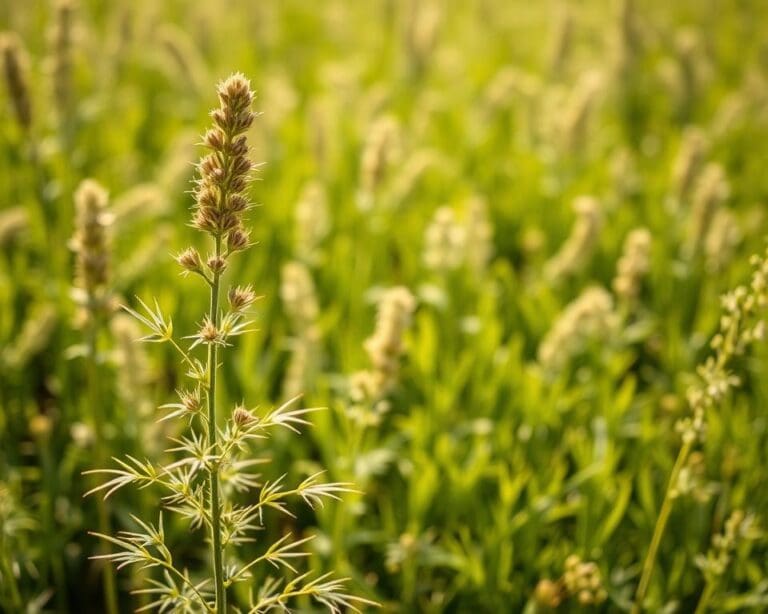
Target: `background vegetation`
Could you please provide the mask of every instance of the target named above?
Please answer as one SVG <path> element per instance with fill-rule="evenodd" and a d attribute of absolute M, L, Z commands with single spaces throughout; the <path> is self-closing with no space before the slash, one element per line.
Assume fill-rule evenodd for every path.
<path fill-rule="evenodd" d="M 200 241 L 188 224 L 193 167 L 217 81 L 236 70 L 250 77 L 261 113 L 249 135 L 256 159 L 265 161 L 250 195 L 261 205 L 250 216 L 255 247 L 226 273 L 264 294 L 255 311 L 259 332 L 237 344 L 220 383 L 222 404 L 258 398 L 264 410 L 303 389 L 307 406 L 325 406 L 301 438 L 278 435 L 258 445 L 273 460 L 262 468 L 266 480 L 288 473 L 293 483 L 324 467 L 330 481 L 353 481 L 363 493 L 289 521 L 275 514 L 267 523 L 275 538 L 288 530 L 313 536 L 308 567 L 351 577 L 354 590 L 396 612 L 626 610 L 630 605 L 681 440 L 675 426 L 689 411 L 684 397 L 719 325 L 721 293 L 749 279 L 749 255 L 764 251 L 768 189 L 768 15 L 760 1 L 617 2 L 399 1 L 164 2 L 80 0 L 71 7 L 41 2 L 0 2 L 4 50 L 20 41 L 31 109 L 30 124 L 17 120 L 14 88 L 2 88 L 0 124 L 0 608 L 84 612 L 101 602 L 100 566 L 96 561 L 97 500 L 82 496 L 95 482 L 81 472 L 97 467 L 99 444 L 111 455 L 160 456 L 174 427 L 156 421 L 184 374 L 172 350 L 135 344 L 144 331 L 117 314 L 100 340 L 102 397 L 97 408 L 84 392 L 83 336 L 72 297 L 74 192 L 81 179 L 92 176 L 110 191 L 112 289 L 126 305 L 155 296 L 177 331 L 193 331 L 208 302 L 204 286 L 181 276 L 169 255 Z M 764 611 L 768 608 L 767 545 L 757 527 L 767 519 L 768 351 L 760 342 L 733 363 L 742 385 L 706 414 L 706 436 L 686 462 L 648 593 L 652 611 L 693 612 L 708 580 L 713 611 Z M 406 286 L 416 300 L 391 390 L 374 401 L 360 391 L 360 373 L 376 367 L 369 342 L 384 289 Z M 129 513 L 154 519 L 160 505 L 156 492 L 120 492 L 110 501 L 113 528 L 132 528 Z M 206 546 L 180 522 L 166 525 L 167 540 L 194 571 L 205 567 Z M 131 594 L 139 573 L 117 574 L 122 612 L 142 605 Z M 591 561 L 588 600 L 565 572 Z M 751 521 L 721 548 L 726 521 L 736 509 Z M 700 557 L 727 553 L 715 569 Z"/>

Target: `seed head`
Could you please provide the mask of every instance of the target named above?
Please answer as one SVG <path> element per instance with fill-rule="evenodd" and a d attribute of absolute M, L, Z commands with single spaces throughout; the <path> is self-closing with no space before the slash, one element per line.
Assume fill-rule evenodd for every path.
<path fill-rule="evenodd" d="M 416 305 L 416 300 L 407 288 L 400 286 L 388 290 L 383 296 L 380 302 L 374 334 L 366 340 L 364 346 L 373 366 L 371 377 L 375 384 L 375 396 L 381 396 L 387 394 L 396 383 L 399 367 L 400 357 L 403 351 L 403 336 L 410 323 L 411 317 Z"/>
<path fill-rule="evenodd" d="M 4 73 L 7 88 L 19 125 L 25 132 L 29 130 L 32 122 L 32 112 L 28 85 L 25 74 L 26 64 L 26 58 L 19 40 L 17 36 L 11 33 L 5 33 L 0 36 L 0 52 L 2 52 Z"/>
<path fill-rule="evenodd" d="M 242 251 L 246 249 L 250 246 L 250 235 L 248 231 L 240 227 L 232 230 L 228 235 L 227 242 L 227 246 L 230 252 Z"/>
<path fill-rule="evenodd" d="M 617 273 L 612 283 L 613 289 L 621 300 L 630 302 L 636 299 L 640 291 L 642 280 L 650 268 L 651 233 L 646 228 L 638 228 L 629 233 L 625 241 L 622 256 L 617 265 Z"/>
<path fill-rule="evenodd" d="M 248 410 L 244 407 L 239 405 L 234 409 L 232 417 L 235 424 L 240 427 L 244 427 L 250 424 L 256 420 L 256 417 Z"/>
<path fill-rule="evenodd" d="M 582 196 L 574 199 L 573 206 L 577 218 L 569 236 L 558 252 L 546 265 L 546 275 L 553 280 L 558 280 L 576 274 L 586 266 L 596 246 L 602 224 L 601 208 L 599 203 L 594 197 Z"/>
<path fill-rule="evenodd" d="M 188 248 L 176 256 L 176 261 L 184 270 L 184 272 L 202 272 L 202 263 L 201 258 L 197 250 L 193 248 Z"/>
<path fill-rule="evenodd" d="M 199 390 L 195 389 L 196 390 L 179 390 L 178 395 L 181 403 L 189 413 L 197 413 L 202 408 L 202 403 Z"/>
<path fill-rule="evenodd" d="M 212 272 L 219 274 L 225 270 L 227 265 L 226 259 L 222 257 L 210 256 L 207 261 L 207 265 Z"/>
<path fill-rule="evenodd" d="M 70 106 L 72 86 L 71 82 L 72 64 L 72 20 L 74 9 L 74 2 L 70 0 L 57 0 L 55 8 L 55 16 L 50 36 L 53 52 L 51 59 L 54 96 L 57 106 L 58 114 L 66 116 Z"/>
<path fill-rule="evenodd" d="M 219 342 L 221 338 L 220 332 L 214 322 L 206 317 L 198 333 L 198 336 L 202 343 L 210 344 Z"/>
<path fill-rule="evenodd" d="M 85 292 L 91 305 L 97 298 L 104 298 L 109 280 L 109 247 L 110 239 L 108 231 L 112 216 L 107 212 L 108 197 L 107 192 L 95 181 L 86 178 L 79 186 L 75 194 L 76 218 L 76 228 L 70 246 L 76 254 L 76 269 L 75 286 Z"/>
<path fill-rule="evenodd" d="M 584 351 L 590 342 L 598 340 L 607 341 L 615 337 L 619 324 L 611 294 L 600 286 L 591 286 L 586 289 L 564 309 L 542 341 L 538 350 L 538 360 L 545 368 L 557 371 L 567 364 L 571 359 Z"/>
<path fill-rule="evenodd" d="M 243 193 L 247 185 L 247 178 L 253 167 L 247 156 L 248 148 L 244 133 L 251 125 L 255 116 L 250 109 L 254 96 L 249 83 L 242 75 L 235 74 L 219 85 L 218 92 L 220 107 L 211 113 L 214 125 L 203 137 L 202 143 L 212 151 L 203 157 L 198 164 L 199 177 L 195 192 L 196 202 L 192 225 L 217 237 L 225 237 L 230 251 L 238 251 L 248 246 L 247 233 L 243 230 L 241 216 L 248 207 L 248 201 Z"/>
<path fill-rule="evenodd" d="M 228 293 L 228 300 L 232 310 L 238 312 L 243 311 L 252 305 L 256 301 L 257 297 L 251 286 L 237 286 L 230 289 Z"/>

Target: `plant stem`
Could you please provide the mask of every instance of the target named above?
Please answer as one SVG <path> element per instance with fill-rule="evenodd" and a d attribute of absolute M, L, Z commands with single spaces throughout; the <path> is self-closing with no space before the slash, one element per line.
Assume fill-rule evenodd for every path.
<path fill-rule="evenodd" d="M 706 583 L 700 599 L 695 610 L 695 614 L 703 614 L 707 611 L 711 598 L 714 593 L 715 583 L 708 580 Z"/>
<path fill-rule="evenodd" d="M 212 464 L 210 471 L 210 482 L 211 530 L 212 557 L 214 573 L 216 604 L 216 612 L 222 614 L 226 613 L 226 593 L 224 583 L 221 538 L 221 503 L 219 493 L 219 462 L 218 457 Z M 209 445 L 213 454 L 217 455 L 216 398 L 217 343 L 209 343 L 208 348 L 208 359 L 207 363 L 208 381 L 208 427 Z M 218 308 L 220 272 L 214 272 L 211 286 L 209 318 L 216 328 L 219 324 Z M 218 260 L 221 254 L 221 238 L 217 236 L 215 240 L 215 255 Z"/>
<path fill-rule="evenodd" d="M 104 424 L 99 386 L 99 378 L 97 358 L 98 346 L 97 342 L 98 324 L 95 320 L 97 314 L 92 314 L 92 320 L 88 326 L 87 338 L 88 350 L 87 358 L 89 403 L 92 413 L 94 432 L 94 445 L 96 458 L 100 466 L 106 465 L 105 445 L 103 428 Z M 112 565 L 106 564 L 103 569 L 103 583 L 105 606 L 108 614 L 119 614 L 116 588 L 115 573 Z M 106 534 L 110 533 L 109 513 L 106 500 L 102 497 L 97 497 L 97 511 L 99 532 Z M 103 554 L 108 553 L 111 548 L 106 542 L 102 547 Z"/>
<path fill-rule="evenodd" d="M 16 578 L 8 561 L 5 545 L 5 536 L 4 531 L 0 530 L 0 570 L 5 583 L 7 584 L 11 610 L 20 612 L 24 610 Z M 9 605 L 7 603 L 3 605 Z"/>
<path fill-rule="evenodd" d="M 679 474 L 685 463 L 691 451 L 693 445 L 693 441 L 685 441 L 681 448 L 672 470 L 661 508 L 658 515 L 649 547 L 643 566 L 642 573 L 632 608 L 630 614 L 638 614 L 642 611 L 642 607 L 654 568 L 659 547 L 670 515 L 673 507 L 673 500 L 672 491 L 677 483 Z"/>

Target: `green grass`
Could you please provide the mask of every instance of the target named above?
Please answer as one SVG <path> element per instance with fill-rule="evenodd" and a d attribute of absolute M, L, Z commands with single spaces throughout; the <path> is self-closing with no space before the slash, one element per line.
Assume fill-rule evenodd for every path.
<path fill-rule="evenodd" d="M 547 611 L 533 599 L 540 580 L 560 580 L 571 553 L 597 564 L 609 598 L 593 611 L 629 610 L 680 443 L 674 424 L 688 412 L 684 396 L 719 324 L 721 293 L 749 280 L 749 256 L 765 249 L 768 141 L 768 24 L 760 2 L 637 2 L 632 18 L 633 48 L 620 71 L 618 5 L 603 0 L 570 6 L 573 36 L 557 71 L 550 61 L 560 4 L 492 1 L 427 3 L 402 1 L 209 3 L 80 0 L 74 15 L 71 112 L 61 123 L 52 91 L 47 33 L 55 14 L 47 2 L 0 3 L 0 30 L 16 31 L 26 47 L 33 116 L 31 136 L 19 130 L 5 86 L 0 89 L 0 572 L 0 609 L 11 611 L 38 599 L 48 611 L 78 611 L 102 599 L 100 567 L 88 557 L 98 553 L 96 501 L 81 496 L 95 484 L 81 472 L 98 467 L 75 302 L 71 301 L 74 190 L 88 176 L 108 187 L 113 212 L 113 289 L 128 306 L 154 295 L 178 332 L 194 331 L 209 299 L 202 283 L 180 276 L 169 254 L 201 243 L 188 223 L 196 148 L 217 81 L 238 70 L 250 77 L 261 114 L 248 134 L 255 159 L 265 162 L 249 192 L 260 205 L 249 217 L 256 248 L 232 263 L 224 277 L 257 288 L 256 327 L 230 352 L 219 382 L 221 408 L 246 400 L 266 410 L 280 401 L 298 330 L 280 296 L 281 268 L 307 256 L 306 246 L 297 243 L 296 205 L 309 181 L 326 189 L 330 229 L 308 261 L 320 310 L 304 405 L 325 407 L 301 438 L 277 435 L 255 448 L 273 458 L 263 469 L 265 480 L 288 473 L 292 484 L 325 467 L 328 481 L 352 482 L 364 493 L 291 518 L 267 517 L 269 532 L 245 550 L 249 556 L 286 532 L 315 537 L 307 567 L 351 577 L 353 591 L 399 612 Z M 693 612 L 706 584 L 696 563 L 734 510 L 741 509 L 766 524 L 768 350 L 759 342 L 731 366 L 744 383 L 707 415 L 695 496 L 680 497 L 672 510 L 648 593 L 647 611 Z M 184 376 L 172 349 L 132 345 L 136 357 L 127 359 L 114 332 L 102 330 L 99 368 L 103 443 L 110 456 L 160 457 L 175 427 L 154 423 Z M 610 288 L 627 233 L 640 226 L 651 232 L 650 268 L 636 303 L 610 334 L 590 342 L 554 372 L 537 363 L 538 346 L 566 307 L 592 284 Z M 723 167 L 730 190 L 718 207 L 731 213 L 737 233 L 731 248 L 687 254 L 694 204 L 691 194 L 675 205 L 674 164 L 687 126 L 700 127 L 706 143 L 703 159 Z M 371 367 L 363 342 L 373 333 L 380 291 L 399 284 L 408 287 L 419 303 L 405 337 L 397 384 L 383 412 L 350 398 L 349 378 Z M 486 267 L 436 271 L 424 264 L 425 233 L 438 207 L 449 206 L 461 222 L 472 195 L 484 197 L 493 229 L 493 256 Z M 759 612 L 768 608 L 767 542 L 762 538 L 739 541 L 709 601 L 710 611 Z M 568 237 L 576 217 L 570 203 L 582 194 L 599 200 L 603 224 L 584 267 L 556 283 L 546 277 L 547 263 Z M 362 162 L 373 124 L 386 115 L 396 121 L 398 148 L 372 195 L 363 191 Z M 194 573 L 205 574 L 208 546 L 181 521 L 167 521 L 166 541 Z M 111 498 L 112 529 L 135 529 L 129 514 L 155 519 L 159 495 L 150 489 Z M 580 133 L 565 135 L 562 122 L 573 112 L 584 75 L 599 73 L 599 87 Z M 139 607 L 136 573 L 117 573 L 121 612 Z M 577 599 L 569 596 L 556 611 L 580 611 Z M 20 231 L 6 231 L 20 210 L 27 216 Z"/>

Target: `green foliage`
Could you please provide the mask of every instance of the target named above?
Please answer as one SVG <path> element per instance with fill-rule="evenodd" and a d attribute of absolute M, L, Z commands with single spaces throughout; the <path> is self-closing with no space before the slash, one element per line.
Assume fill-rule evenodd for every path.
<path fill-rule="evenodd" d="M 193 344 L 224 348 L 221 328 L 238 337 L 218 375 L 221 436 L 238 456 L 221 473 L 233 506 L 223 509 L 222 536 L 232 544 L 226 577 L 251 576 L 229 586 L 230 604 L 269 607 L 338 607 L 336 577 L 350 577 L 349 592 L 382 603 L 386 612 L 579 611 L 587 587 L 594 612 L 630 610 L 664 501 L 672 496 L 644 602 L 647 611 L 764 611 L 768 603 L 766 526 L 767 355 L 756 311 L 750 313 L 748 344 L 727 336 L 736 288 L 749 282 L 750 255 L 765 253 L 768 143 L 768 73 L 764 45 L 768 28 L 762 3 L 630 2 L 569 3 L 372 1 L 208 3 L 80 0 L 76 3 L 0 3 L 3 62 L 10 44 L 18 53 L 14 77 L 0 91 L 0 610 L 80 611 L 103 601 L 101 545 L 87 531 L 107 533 L 142 570 L 117 573 L 120 611 L 207 602 L 217 587 L 205 581 L 211 545 L 205 541 L 208 438 L 187 429 L 205 419 L 208 364 L 186 351 Z M 188 222 L 199 133 L 213 103 L 212 84 L 235 70 L 249 75 L 261 116 L 247 132 L 254 158 L 265 163 L 246 193 L 259 206 L 246 227 L 257 248 L 229 261 L 224 280 L 252 285 L 262 297 L 247 316 L 205 320 L 215 264 Z M 128 329 L 107 312 L 89 344 L 81 331 L 83 295 L 69 296 L 77 263 L 67 243 L 75 233 L 74 191 L 89 176 L 110 192 L 109 295 L 140 316 L 142 330 Z M 109 468 L 108 531 L 101 531 L 93 470 Z M 729 345 L 727 365 L 706 361 L 723 344 Z M 302 406 L 327 408 L 304 415 L 292 399 L 303 389 Z M 180 277 L 169 252 L 193 275 Z M 285 505 L 298 496 L 314 506 Z M 238 526 L 264 526 L 248 536 Z M 151 346 L 124 342 L 144 336 Z"/>

